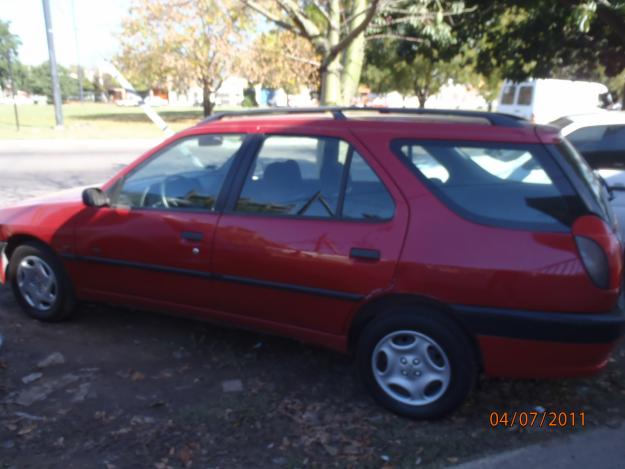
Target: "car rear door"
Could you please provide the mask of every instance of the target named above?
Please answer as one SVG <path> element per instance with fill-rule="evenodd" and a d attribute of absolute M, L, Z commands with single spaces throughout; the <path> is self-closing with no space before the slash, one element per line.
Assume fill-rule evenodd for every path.
<path fill-rule="evenodd" d="M 211 273 L 211 251 L 215 229 L 219 218 L 220 197 L 237 164 L 244 145 L 245 136 L 240 134 L 226 135 L 199 135 L 184 137 L 175 141 L 132 170 L 116 184 L 111 193 L 112 206 L 101 208 L 86 207 L 76 225 L 76 249 L 72 268 L 77 287 L 83 295 L 91 298 L 137 304 L 149 307 L 191 307 L 199 311 L 210 309 L 213 284 Z"/>
<path fill-rule="evenodd" d="M 403 198 L 389 176 L 365 148 L 342 137 L 340 132 L 329 130 L 305 130 L 285 127 L 258 136 L 257 150 L 248 154 L 247 171 L 242 172 L 215 232 L 213 270 L 223 283 L 216 294 L 218 309 L 261 323 L 335 334 L 343 334 L 349 315 L 361 301 L 390 287 L 402 246 L 409 212 Z"/>

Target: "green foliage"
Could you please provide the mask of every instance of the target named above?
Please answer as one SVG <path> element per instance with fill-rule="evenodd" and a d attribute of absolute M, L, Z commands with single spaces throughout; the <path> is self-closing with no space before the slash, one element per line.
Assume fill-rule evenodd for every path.
<path fill-rule="evenodd" d="M 27 71 L 24 82 L 23 89 L 34 94 L 43 95 L 47 96 L 50 101 L 52 98 L 52 83 L 49 62 L 45 62 L 37 66 L 30 67 Z M 77 96 L 78 92 L 78 80 L 71 77 L 68 69 L 62 66 L 58 65 L 57 66 L 62 99 L 66 100 L 71 96 Z"/>
<path fill-rule="evenodd" d="M 21 43 L 20 38 L 10 32 L 10 23 L 0 20 L 0 86 L 5 87 L 9 81 L 9 66 L 8 62 L 9 55 L 14 66 L 18 62 L 16 61 L 18 48 Z"/>
<path fill-rule="evenodd" d="M 579 79 L 589 78 L 602 66 L 607 77 L 618 75 L 625 67 L 625 1 L 601 2 L 573 0 L 552 1 L 548 0 L 529 0 L 522 2 L 510 0 L 496 0 L 484 9 L 482 2 L 476 0 L 467 2 L 478 7 L 472 14 L 465 17 L 459 29 L 466 39 L 479 52 L 476 64 L 481 73 L 489 74 L 498 69 L 505 77 L 519 81 L 529 77 L 540 78 L 557 76 L 562 69 L 569 75 Z"/>

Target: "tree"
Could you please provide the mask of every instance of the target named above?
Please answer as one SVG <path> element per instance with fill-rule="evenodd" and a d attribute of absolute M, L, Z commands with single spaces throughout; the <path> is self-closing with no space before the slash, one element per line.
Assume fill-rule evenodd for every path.
<path fill-rule="evenodd" d="M 318 81 L 318 73 L 319 59 L 309 42 L 289 31 L 278 30 L 265 33 L 257 37 L 249 51 L 247 58 L 242 65 L 242 71 L 246 78 L 255 84 L 260 84 L 267 88 L 283 88 L 290 93 L 298 92 L 301 86 L 317 87 Z"/>
<path fill-rule="evenodd" d="M 2 88 L 6 88 L 10 81 L 9 66 L 9 59 L 14 68 L 16 68 L 17 60 L 18 48 L 21 43 L 20 38 L 10 32 L 10 23 L 0 20 L 0 85 Z"/>
<path fill-rule="evenodd" d="M 602 74 L 609 79 L 620 75 L 625 69 L 625 2 L 621 0 L 601 0 L 597 1 L 579 0 L 528 0 L 521 2 L 510 0 L 495 0 L 487 5 L 475 0 L 467 2 L 483 6 L 464 19 L 461 30 L 474 49 L 478 50 L 477 67 L 484 75 L 497 71 L 507 78 L 520 81 L 530 77 L 538 78 L 549 77 L 587 79 L 595 79 Z"/>
<path fill-rule="evenodd" d="M 49 62 L 45 62 L 37 66 L 28 67 L 25 72 L 21 86 L 21 88 L 33 94 L 47 96 L 49 100 L 52 100 L 52 84 L 50 72 Z M 78 83 L 76 79 L 71 77 L 69 70 L 65 67 L 57 65 L 59 81 L 62 96 L 66 99 L 72 95 L 77 95 L 77 87 Z"/>
<path fill-rule="evenodd" d="M 211 115 L 214 107 L 213 97 L 225 78 L 234 70 L 239 55 L 238 46 L 244 42 L 243 29 L 247 23 L 246 12 L 239 3 L 232 0 L 134 0 L 127 18 L 122 22 L 121 52 L 116 61 L 120 67 L 139 88 L 149 88 L 155 85 L 164 85 L 179 90 L 184 90 L 196 83 L 203 89 L 203 108 L 205 116 Z"/>
<path fill-rule="evenodd" d="M 399 24 L 409 24 L 427 34 L 435 35 L 445 34 L 448 28 L 444 26 L 444 19 L 449 15 L 456 15 L 464 12 L 464 3 L 460 1 L 430 0 L 267 0 L 240 0 L 246 5 L 283 29 L 290 31 L 310 42 L 320 58 L 319 72 L 321 83 L 321 103 L 326 104 L 338 104 L 350 102 L 357 89 L 364 60 L 366 40 L 384 38 L 396 39 L 402 37 L 394 33 L 386 32 L 388 26 Z"/>

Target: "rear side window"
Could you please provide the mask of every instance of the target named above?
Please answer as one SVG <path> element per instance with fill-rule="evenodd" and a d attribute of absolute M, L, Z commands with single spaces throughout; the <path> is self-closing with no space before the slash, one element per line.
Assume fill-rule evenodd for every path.
<path fill-rule="evenodd" d="M 514 104 L 514 100 L 516 91 L 516 86 L 514 85 L 505 85 L 503 89 L 501 100 L 501 104 L 507 105 L 511 105 Z"/>
<path fill-rule="evenodd" d="M 533 91 L 533 87 L 529 86 L 520 86 L 517 101 L 517 105 L 531 105 L 532 103 Z"/>
<path fill-rule="evenodd" d="M 419 178 L 426 182 L 437 196 L 451 208 L 464 217 L 480 223 L 501 226 L 552 231 L 566 231 L 574 218 L 568 198 L 574 196 L 571 187 L 560 175 L 559 170 L 543 147 L 539 145 L 474 143 L 469 142 L 415 141 L 401 140 L 392 143 L 394 153 L 417 174 Z"/>

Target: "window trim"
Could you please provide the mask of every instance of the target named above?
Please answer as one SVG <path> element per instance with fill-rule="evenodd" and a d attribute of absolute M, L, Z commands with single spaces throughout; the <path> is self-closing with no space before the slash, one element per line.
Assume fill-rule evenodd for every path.
<path fill-rule="evenodd" d="M 107 190 L 107 194 L 111 202 L 110 209 L 120 209 L 132 211 L 149 212 L 184 212 L 193 213 L 216 214 L 222 213 L 227 196 L 230 192 L 233 177 L 238 171 L 238 169 L 248 150 L 248 146 L 252 143 L 250 138 L 252 134 L 245 132 L 208 132 L 189 135 L 185 135 L 171 142 L 166 146 L 160 149 L 138 164 L 125 174 L 114 182 L 114 184 Z M 241 144 L 237 151 L 233 154 L 234 160 L 225 177 L 216 198 L 214 209 L 175 207 L 132 207 L 118 204 L 119 197 L 126 181 L 130 177 L 174 146 L 178 145 L 187 140 L 196 139 L 206 135 L 227 136 L 241 136 L 242 140 Z"/>
<path fill-rule="evenodd" d="M 345 188 L 348 178 L 349 171 L 344 171 L 341 180 L 339 199 L 334 217 L 308 216 L 262 212 L 244 212 L 236 211 L 236 205 L 242 193 L 247 177 L 252 166 L 259 154 L 265 141 L 271 137 L 282 137 L 328 139 L 334 139 L 345 142 L 349 147 L 346 163 L 350 169 L 353 153 L 358 150 L 353 142 L 342 136 L 326 135 L 319 133 L 272 133 L 264 132 L 260 133 L 250 134 L 250 146 L 241 163 L 235 180 L 230 188 L 227 199 L 221 214 L 248 217 L 275 218 L 289 220 L 316 221 L 376 224 L 389 223 L 395 219 L 397 212 L 397 203 L 393 195 L 377 172 L 372 166 L 366 156 L 359 151 L 360 155 L 387 192 L 393 205 L 393 213 L 391 217 L 382 219 L 352 218 L 346 218 L 342 216 L 345 193 Z"/>
<path fill-rule="evenodd" d="M 579 208 L 569 204 L 569 197 L 579 198 L 579 196 L 557 163 L 553 160 L 553 156 L 544 145 L 537 143 L 496 142 L 465 140 L 441 140 L 400 138 L 391 140 L 390 145 L 391 152 L 409 171 L 415 175 L 422 184 L 447 208 L 467 221 L 486 226 L 536 232 L 570 233 L 573 221 L 580 215 Z M 536 158 L 561 194 L 568 209 L 571 213 L 571 219 L 569 227 L 557 221 L 550 223 L 498 219 L 476 214 L 457 203 L 435 184 L 422 174 L 404 155 L 401 150 L 401 146 L 408 144 L 417 145 L 437 144 L 455 147 L 492 148 L 528 148 L 532 150 L 532 156 Z"/>

